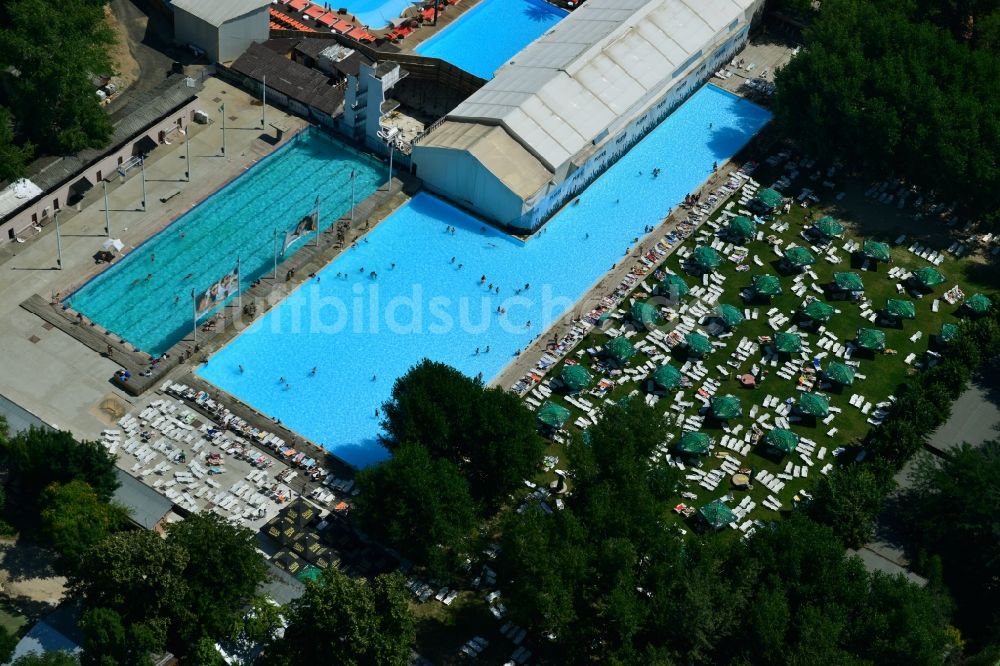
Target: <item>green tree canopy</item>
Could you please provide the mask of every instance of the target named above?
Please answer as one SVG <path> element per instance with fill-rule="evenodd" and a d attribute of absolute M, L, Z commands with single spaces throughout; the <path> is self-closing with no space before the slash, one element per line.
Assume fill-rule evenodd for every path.
<path fill-rule="evenodd" d="M 109 535 L 124 528 L 128 519 L 127 509 L 119 505 L 102 501 L 91 486 L 80 480 L 74 480 L 65 484 L 53 483 L 42 492 L 41 502 L 40 525 L 42 534 L 51 542 L 59 555 L 60 567 L 64 570 L 72 570 L 86 551 Z"/>
<path fill-rule="evenodd" d="M 407 603 L 408 594 L 401 575 L 397 573 L 377 576 L 371 581 L 349 577 L 335 568 L 325 569 L 320 580 L 307 583 L 305 593 L 287 607 L 287 625 L 283 638 L 275 639 L 267 646 L 261 663 L 265 666 L 298 666 L 302 664 L 336 664 L 340 666 L 405 666 L 410 663 L 410 654 L 415 638 L 415 625 Z"/>
<path fill-rule="evenodd" d="M 434 571 L 442 574 L 455 550 L 461 551 L 475 524 L 476 508 L 467 482 L 453 462 L 440 458 L 433 458 L 424 446 L 408 444 L 397 448 L 390 459 L 360 471 L 356 480 L 361 492 L 356 500 L 355 513 L 366 530 L 374 537 Z"/>
<path fill-rule="evenodd" d="M 384 405 L 385 416 L 382 425 L 386 433 L 383 443 L 392 452 L 406 443 L 418 443 L 426 448 L 432 456 L 443 458 L 455 464 L 468 481 L 473 497 L 482 503 L 485 509 L 495 508 L 515 488 L 536 469 L 542 457 L 543 443 L 536 431 L 535 416 L 517 396 L 498 387 L 485 388 L 481 380 L 469 378 L 451 367 L 425 359 L 394 383 L 391 401 Z"/>
<path fill-rule="evenodd" d="M 56 651 L 48 651 L 41 655 L 34 653 L 30 653 L 23 656 L 14 661 L 11 666 L 79 666 L 80 662 L 75 655 L 65 651 L 58 650 Z"/>
<path fill-rule="evenodd" d="M 829 526 L 848 547 L 860 547 L 869 541 L 874 531 L 874 520 L 886 497 L 896 486 L 888 467 L 877 464 L 856 464 L 845 467 L 836 467 L 826 476 L 821 479 L 814 492 L 814 499 L 809 508 L 810 515 L 816 520 Z"/>

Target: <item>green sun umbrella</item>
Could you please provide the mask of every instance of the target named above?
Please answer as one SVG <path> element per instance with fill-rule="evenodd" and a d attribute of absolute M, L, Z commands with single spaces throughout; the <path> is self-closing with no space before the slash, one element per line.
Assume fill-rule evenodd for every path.
<path fill-rule="evenodd" d="M 857 331 L 856 339 L 857 345 L 863 349 L 873 351 L 884 351 L 886 344 L 886 337 L 884 332 L 878 329 L 862 328 Z"/>
<path fill-rule="evenodd" d="M 633 356 L 636 351 L 634 347 L 624 336 L 620 336 L 613 339 L 606 343 L 604 347 L 607 354 L 613 359 L 619 363 L 623 363 Z"/>
<path fill-rule="evenodd" d="M 783 198 L 781 194 L 772 188 L 764 188 L 759 190 L 756 196 L 756 201 L 768 209 L 773 210 L 777 209 L 783 203 Z"/>
<path fill-rule="evenodd" d="M 864 291 L 864 284 L 859 274 L 852 272 L 836 272 L 833 277 L 835 286 L 842 291 L 855 292 L 859 292 Z"/>
<path fill-rule="evenodd" d="M 710 526 L 715 529 L 720 529 L 736 520 L 735 515 L 731 509 L 723 503 L 721 498 L 713 501 L 701 507 L 698 512 L 702 519 Z"/>
<path fill-rule="evenodd" d="M 712 351 L 713 347 L 710 340 L 705 336 L 699 333 L 688 333 L 685 337 L 685 342 L 689 352 L 698 355 L 705 355 Z"/>
<path fill-rule="evenodd" d="M 877 261 L 886 262 L 890 261 L 891 256 L 889 244 L 870 240 L 866 240 L 863 245 L 863 254 L 870 259 Z"/>
<path fill-rule="evenodd" d="M 801 411 L 806 414 L 818 417 L 826 417 L 829 413 L 829 401 L 826 397 L 813 393 L 803 393 L 800 397 L 798 406 Z"/>
<path fill-rule="evenodd" d="M 914 278 L 924 287 L 928 289 L 938 286 L 944 283 L 946 279 L 944 275 L 934 267 L 923 267 L 913 272 Z"/>
<path fill-rule="evenodd" d="M 801 269 L 807 266 L 814 264 L 816 260 L 815 256 L 806 248 L 799 246 L 795 246 L 786 250 L 784 254 L 784 259 L 787 264 L 796 269 Z"/>
<path fill-rule="evenodd" d="M 853 384 L 855 376 L 855 368 L 839 362 L 834 361 L 829 364 L 823 375 L 828 379 L 843 386 L 849 386 Z"/>
<path fill-rule="evenodd" d="M 542 404 L 537 413 L 537 419 L 545 425 L 555 429 L 561 428 L 571 416 L 570 411 L 564 407 L 551 401 L 547 401 Z"/>
<path fill-rule="evenodd" d="M 669 365 L 663 365 L 653 372 L 652 377 L 655 384 L 665 390 L 670 390 L 681 386 L 682 382 L 682 375 L 678 369 Z"/>
<path fill-rule="evenodd" d="M 672 296 L 681 297 L 687 295 L 691 291 L 689 287 L 681 276 L 673 274 L 668 274 L 659 284 L 659 290 L 661 294 Z"/>
<path fill-rule="evenodd" d="M 916 319 L 916 314 L 914 302 L 904 299 L 893 299 L 891 298 L 887 300 L 885 309 L 891 316 L 903 319 Z"/>
<path fill-rule="evenodd" d="M 738 216 L 731 219 L 728 225 L 728 232 L 731 237 L 741 240 L 751 240 L 755 235 L 755 226 L 752 220 L 745 216 Z"/>
<path fill-rule="evenodd" d="M 721 265 L 722 259 L 718 252 L 711 247 L 699 245 L 694 250 L 692 254 L 692 260 L 695 265 L 704 270 L 711 270 L 716 268 Z"/>
<path fill-rule="evenodd" d="M 660 317 L 656 307 L 650 304 L 638 301 L 632 305 L 630 312 L 631 318 L 636 322 L 648 328 L 654 326 L 660 321 Z"/>
<path fill-rule="evenodd" d="M 708 454 L 711 442 L 711 438 L 708 434 L 700 432 L 684 432 L 681 436 L 676 448 L 677 451 L 688 454 L 701 455 Z"/>
<path fill-rule="evenodd" d="M 779 295 L 782 291 L 781 285 L 779 279 L 773 275 L 766 274 L 753 276 L 753 288 L 755 293 L 760 296 L 769 297 Z"/>
<path fill-rule="evenodd" d="M 729 304 L 721 304 L 716 307 L 715 312 L 718 317 L 722 320 L 728 328 L 733 328 L 744 322 L 745 318 L 742 312 L 734 306 Z"/>
<path fill-rule="evenodd" d="M 990 311 L 993 305 L 990 298 L 980 293 L 977 293 L 967 299 L 964 303 L 965 307 L 975 314 L 982 315 Z"/>
<path fill-rule="evenodd" d="M 826 238 L 833 238 L 842 236 L 845 230 L 843 225 L 830 216 L 824 216 L 813 224 L 813 228 L 822 236 Z"/>
<path fill-rule="evenodd" d="M 953 323 L 946 323 L 942 325 L 941 330 L 938 336 L 939 340 L 943 343 L 949 343 L 956 337 L 960 330 L 958 325 Z"/>
<path fill-rule="evenodd" d="M 802 340 L 800 336 L 793 333 L 784 332 L 780 332 L 775 335 L 774 341 L 777 351 L 783 353 L 796 353 L 801 350 Z"/>
<path fill-rule="evenodd" d="M 822 323 L 827 321 L 831 318 L 835 311 L 833 307 L 821 301 L 814 299 L 804 306 L 801 310 L 804 315 L 817 322 Z"/>
<path fill-rule="evenodd" d="M 579 391 L 589 386 L 592 380 L 591 374 L 582 365 L 567 365 L 563 367 L 560 377 L 569 390 L 574 392 Z"/>
<path fill-rule="evenodd" d="M 722 420 L 726 420 L 739 417 L 742 413 L 742 408 L 739 398 L 731 394 L 720 396 L 712 398 L 711 403 L 712 412 L 715 417 Z"/>
<path fill-rule="evenodd" d="M 799 442 L 800 438 L 797 434 L 789 430 L 780 428 L 774 428 L 767 433 L 764 438 L 765 444 L 785 454 L 790 454 L 794 452 Z"/>

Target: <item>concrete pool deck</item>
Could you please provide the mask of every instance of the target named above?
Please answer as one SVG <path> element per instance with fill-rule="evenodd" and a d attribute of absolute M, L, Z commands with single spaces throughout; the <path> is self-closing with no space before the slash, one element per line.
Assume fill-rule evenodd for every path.
<path fill-rule="evenodd" d="M 98 407 L 110 395 L 127 404 L 130 399 L 106 381 L 122 366 L 86 348 L 69 336 L 20 307 L 22 302 L 37 294 L 47 301 L 57 292 L 66 293 L 108 265 L 96 266 L 93 257 L 106 238 L 103 193 L 97 186 L 86 195 L 78 211 L 67 208 L 60 217 L 63 269 L 56 270 L 56 244 L 53 224 L 24 244 L 11 244 L 0 249 L 0 271 L 5 275 L 0 286 L 0 348 L 6 370 L 0 374 L 0 392 L 48 422 L 71 431 L 78 437 L 94 438 L 108 422 Z M 261 140 L 261 108 L 251 96 L 215 78 L 206 80 L 199 105 L 213 116 L 222 100 L 226 102 L 226 158 L 220 155 L 221 137 L 219 124 L 190 125 L 192 181 L 184 183 L 185 153 L 183 141 L 157 147 L 146 162 L 147 212 L 139 211 L 141 198 L 139 175 L 134 169 L 126 182 L 109 185 L 109 207 L 113 237 L 121 239 L 130 250 L 285 142 L 288 136 L 307 126 L 305 121 L 268 106 L 267 120 L 286 127 L 285 139 L 276 146 Z M 174 190 L 180 192 L 163 204 L 158 198 Z M 266 133 L 273 137 L 276 131 L 270 127 Z"/>

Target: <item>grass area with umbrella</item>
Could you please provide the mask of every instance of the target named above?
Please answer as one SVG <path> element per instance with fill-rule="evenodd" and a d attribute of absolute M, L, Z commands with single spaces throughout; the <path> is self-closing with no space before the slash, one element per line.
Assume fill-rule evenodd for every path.
<path fill-rule="evenodd" d="M 742 415 L 742 406 L 740 400 L 735 395 L 727 394 L 728 395 L 717 396 L 711 399 L 711 408 L 713 416 L 720 420 L 728 420 L 737 418 Z"/>
<path fill-rule="evenodd" d="M 578 364 L 566 364 L 560 374 L 560 378 L 565 386 L 572 392 L 577 392 L 586 388 L 592 383 L 592 377 L 589 371 L 584 367 Z"/>
<path fill-rule="evenodd" d="M 860 348 L 871 351 L 884 351 L 886 347 L 886 336 L 884 332 L 878 329 L 866 328 L 860 328 L 857 332 L 855 341 Z"/>
<path fill-rule="evenodd" d="M 858 273 L 842 271 L 834 273 L 833 278 L 834 285 L 841 291 L 855 293 L 864 291 L 865 287 L 860 275 Z"/>
<path fill-rule="evenodd" d="M 630 310 L 630 316 L 634 322 L 647 328 L 651 328 L 660 322 L 660 316 L 656 307 L 650 304 L 640 301 L 636 301 L 632 306 Z"/>
<path fill-rule="evenodd" d="M 754 223 L 750 218 L 741 215 L 731 219 L 727 227 L 727 232 L 730 238 L 737 242 L 741 242 L 754 239 L 756 231 Z"/>
<path fill-rule="evenodd" d="M 553 429 L 561 429 L 571 416 L 571 412 L 566 408 L 556 403 L 549 401 L 545 401 L 537 411 L 537 418 L 539 422 Z"/>
<path fill-rule="evenodd" d="M 735 513 L 719 498 L 701 507 L 698 512 L 700 518 L 712 528 L 718 530 L 735 521 Z"/>
<path fill-rule="evenodd" d="M 822 237 L 827 239 L 838 238 L 844 235 L 845 229 L 843 225 L 831 216 L 824 216 L 812 224 L 812 229 Z"/>
<path fill-rule="evenodd" d="M 665 295 L 678 298 L 686 295 L 690 292 L 690 288 L 686 282 L 681 276 L 674 274 L 668 274 L 660 282 L 658 286 L 659 293 Z"/>
<path fill-rule="evenodd" d="M 980 293 L 977 293 L 970 297 L 964 302 L 963 306 L 972 313 L 976 315 L 983 315 L 989 312 L 992 308 L 993 304 L 990 298 Z"/>
<path fill-rule="evenodd" d="M 833 361 L 828 365 L 823 374 L 824 377 L 830 381 L 834 382 L 843 386 L 851 386 L 854 382 L 855 376 L 855 372 L 854 368 L 838 361 Z"/>
<path fill-rule="evenodd" d="M 777 351 L 783 353 L 792 354 L 800 352 L 802 347 L 802 338 L 797 334 L 786 332 L 778 332 L 774 338 L 774 344 Z"/>
<path fill-rule="evenodd" d="M 690 455 L 704 455 L 709 452 L 712 441 L 711 437 L 707 433 L 692 431 L 685 431 L 681 436 L 675 448 L 678 452 Z"/>
<path fill-rule="evenodd" d="M 722 259 L 716 250 L 708 246 L 703 245 L 699 245 L 692 252 L 690 262 L 697 268 L 703 271 L 709 271 L 713 270 L 721 265 Z"/>
<path fill-rule="evenodd" d="M 772 188 L 763 188 L 756 193 L 755 202 L 766 210 L 773 211 L 779 208 L 783 202 L 783 196 L 777 191 Z"/>
<path fill-rule="evenodd" d="M 790 271 L 800 271 L 807 267 L 816 263 L 816 258 L 807 248 L 800 246 L 795 246 L 785 250 L 782 264 Z"/>
<path fill-rule="evenodd" d="M 715 313 L 723 322 L 730 329 L 734 328 L 745 321 L 744 313 L 734 306 L 729 304 L 720 304 L 715 308 Z"/>
<path fill-rule="evenodd" d="M 711 352 L 713 348 L 711 341 L 704 334 L 693 332 L 687 334 L 684 339 L 689 354 L 703 356 Z"/>
<path fill-rule="evenodd" d="M 829 414 L 829 399 L 824 396 L 814 393 L 804 393 L 799 397 L 798 408 L 804 414 L 820 418 L 825 417 Z"/>
<path fill-rule="evenodd" d="M 790 430 L 779 428 L 773 428 L 764 436 L 763 441 L 766 446 L 785 455 L 791 454 L 795 451 L 800 439 L 799 435 Z"/>
<path fill-rule="evenodd" d="M 678 369 L 670 365 L 663 365 L 656 369 L 652 375 L 652 379 L 656 386 L 664 390 L 673 390 L 683 385 L 683 376 Z"/>
<path fill-rule="evenodd" d="M 891 251 L 889 245 L 885 243 L 871 240 L 865 240 L 863 244 L 862 252 L 865 257 L 872 260 L 882 262 L 889 262 L 891 259 Z"/>
<path fill-rule="evenodd" d="M 824 323 L 830 320 L 835 312 L 835 308 L 817 299 L 813 299 L 800 309 L 801 313 L 813 321 L 819 323 Z"/>
<path fill-rule="evenodd" d="M 764 274 L 754 276 L 752 282 L 754 294 L 760 297 L 769 298 L 776 296 L 782 293 L 782 288 L 779 280 L 776 276 L 768 274 Z"/>
<path fill-rule="evenodd" d="M 885 308 L 886 313 L 897 319 L 916 319 L 916 311 L 914 303 L 911 300 L 891 298 L 887 300 Z"/>
<path fill-rule="evenodd" d="M 929 290 L 946 282 L 945 276 L 935 267 L 928 266 L 918 269 L 912 273 L 913 279 L 923 288 Z"/>
<path fill-rule="evenodd" d="M 636 348 L 623 336 L 619 336 L 608 341 L 604 347 L 605 352 L 608 357 L 620 364 L 624 364 L 629 359 L 636 354 Z"/>

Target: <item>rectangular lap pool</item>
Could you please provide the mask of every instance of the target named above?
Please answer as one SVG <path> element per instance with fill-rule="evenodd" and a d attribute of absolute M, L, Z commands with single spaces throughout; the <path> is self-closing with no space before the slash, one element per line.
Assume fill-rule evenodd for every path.
<path fill-rule="evenodd" d="M 414 51 L 420 55 L 442 59 L 484 79 L 491 79 L 497 69 L 567 15 L 565 11 L 540 0 L 482 0 L 479 4 L 431 39 L 418 45 Z"/>
<path fill-rule="evenodd" d="M 387 455 L 376 439 L 379 427 L 375 412 L 390 395 L 393 381 L 424 357 L 451 364 L 470 376 L 481 374 L 487 381 L 499 373 L 530 341 L 564 313 L 619 260 L 647 226 L 659 223 L 668 209 L 699 187 L 712 171 L 712 163 L 727 160 L 771 118 L 766 110 L 710 85 L 700 90 L 584 192 L 579 204 L 568 206 L 525 243 L 506 235 L 431 195 L 421 194 L 383 221 L 355 248 L 347 251 L 210 359 L 197 374 L 323 446 L 349 463 L 363 467 Z M 654 166 L 663 170 L 657 179 L 650 174 Z"/>
<path fill-rule="evenodd" d="M 240 260 L 243 286 L 273 269 L 275 231 L 282 242 L 285 230 L 312 211 L 319 196 L 320 228 L 325 228 L 349 211 L 351 204 L 351 172 L 355 173 L 356 201 L 361 202 L 387 180 L 383 165 L 350 149 L 317 130 L 309 129 L 244 173 L 75 292 L 66 300 L 70 306 L 140 349 L 157 356 L 192 332 L 192 290 L 201 293 Z"/>

